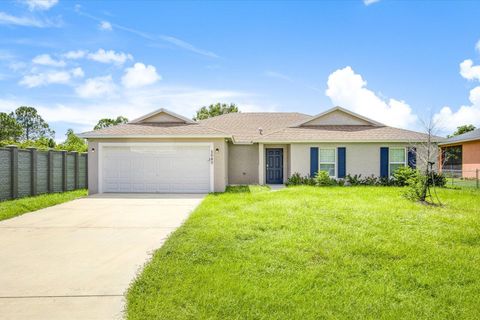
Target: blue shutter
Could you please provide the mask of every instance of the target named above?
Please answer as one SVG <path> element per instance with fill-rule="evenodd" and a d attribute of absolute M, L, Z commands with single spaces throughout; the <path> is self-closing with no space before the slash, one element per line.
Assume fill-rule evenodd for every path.
<path fill-rule="evenodd" d="M 412 168 L 412 169 L 416 169 L 416 148 L 414 147 L 408 149 L 408 166 Z"/>
<path fill-rule="evenodd" d="M 344 147 L 339 147 L 338 149 L 337 147 L 338 161 L 338 172 L 337 177 L 340 178 L 345 178 L 346 174 L 346 148 Z"/>
<path fill-rule="evenodd" d="M 318 164 L 319 157 L 318 156 L 318 147 L 313 147 L 311 148 L 310 149 L 310 176 L 313 177 L 315 176 L 318 170 L 319 165 Z"/>
<path fill-rule="evenodd" d="M 381 147 L 380 150 L 380 177 L 388 177 L 389 161 L 389 148 L 387 147 Z"/>

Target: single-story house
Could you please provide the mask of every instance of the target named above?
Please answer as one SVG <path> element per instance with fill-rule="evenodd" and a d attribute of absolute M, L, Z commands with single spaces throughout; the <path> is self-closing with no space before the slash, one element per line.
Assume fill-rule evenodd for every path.
<path fill-rule="evenodd" d="M 345 178 L 346 174 L 389 177 L 398 166 L 416 166 L 416 160 L 421 151 L 416 149 L 417 143 L 423 143 L 427 136 L 418 132 L 390 127 L 340 107 L 336 107 L 315 116 L 294 112 L 231 113 L 199 121 L 195 121 L 165 109 L 160 109 L 124 124 L 84 133 L 82 137 L 88 139 L 88 184 L 90 193 L 120 192 L 189 193 L 222 192 L 228 184 L 282 184 L 294 173 L 313 176 L 318 170 L 327 171 L 333 178 Z M 418 166 L 425 165 L 419 161 Z"/>
<path fill-rule="evenodd" d="M 472 131 L 447 139 L 439 144 L 442 152 L 440 154 L 441 158 L 440 162 L 440 171 L 464 178 L 475 178 L 477 174 L 476 170 L 480 170 L 480 128 Z"/>

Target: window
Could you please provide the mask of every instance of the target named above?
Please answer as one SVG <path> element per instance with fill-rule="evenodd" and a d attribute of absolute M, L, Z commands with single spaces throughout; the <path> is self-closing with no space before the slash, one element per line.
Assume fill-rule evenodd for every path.
<path fill-rule="evenodd" d="M 400 167 L 406 166 L 406 149 L 404 148 L 389 148 L 389 172 L 390 176 Z"/>
<path fill-rule="evenodd" d="M 335 175 L 335 154 L 336 149 L 332 148 L 328 148 L 330 149 L 319 149 L 319 170 L 328 172 L 329 176 L 334 177 Z"/>

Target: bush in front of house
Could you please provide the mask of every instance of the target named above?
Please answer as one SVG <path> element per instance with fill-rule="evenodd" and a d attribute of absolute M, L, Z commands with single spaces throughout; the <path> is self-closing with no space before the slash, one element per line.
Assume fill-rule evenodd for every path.
<path fill-rule="evenodd" d="M 418 171 L 409 167 L 405 166 L 407 167 L 401 167 L 396 170 L 393 174 L 393 183 L 397 186 L 405 186 L 409 185 L 409 181 L 413 179 L 418 179 Z"/>
<path fill-rule="evenodd" d="M 301 173 L 294 173 L 288 179 L 286 183 L 286 186 L 308 185 L 315 185 L 315 179 L 308 176 L 303 176 L 299 174 Z"/>
<path fill-rule="evenodd" d="M 315 176 L 314 181 L 315 179 L 315 185 L 320 186 L 328 186 L 337 185 L 337 181 L 329 176 L 328 172 L 324 171 L 318 171 Z"/>

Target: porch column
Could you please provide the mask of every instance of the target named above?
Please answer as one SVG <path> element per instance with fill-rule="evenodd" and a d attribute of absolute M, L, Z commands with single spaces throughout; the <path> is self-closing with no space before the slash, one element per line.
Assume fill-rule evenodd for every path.
<path fill-rule="evenodd" d="M 264 148 L 264 144 L 260 143 L 259 144 L 259 165 L 258 170 L 259 184 L 261 185 L 265 184 L 265 178 L 264 180 L 265 174 L 265 161 Z"/>

